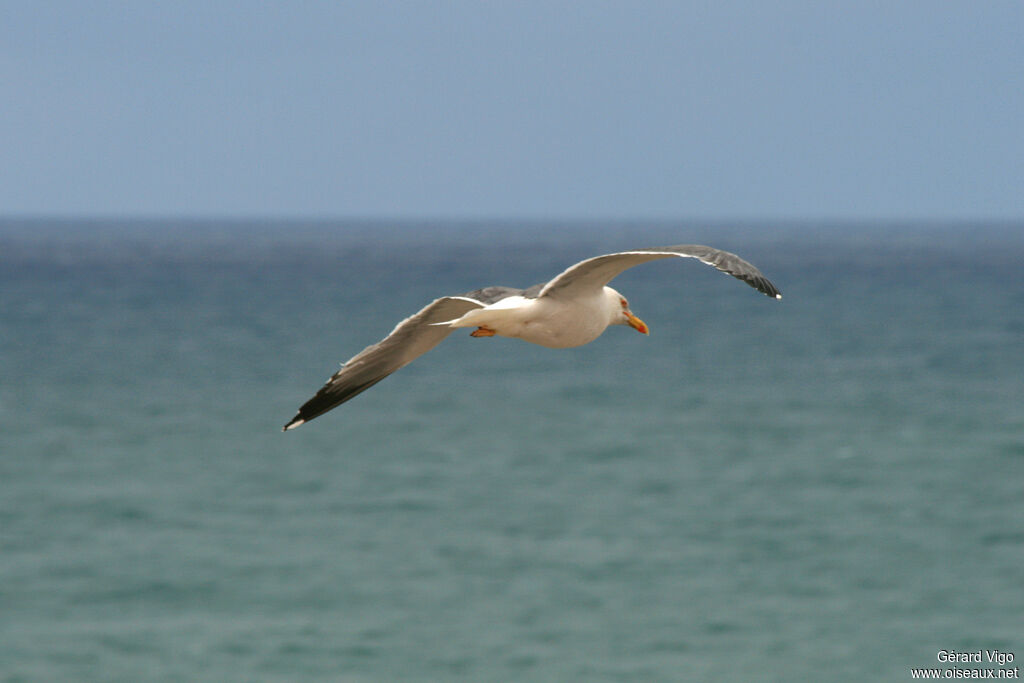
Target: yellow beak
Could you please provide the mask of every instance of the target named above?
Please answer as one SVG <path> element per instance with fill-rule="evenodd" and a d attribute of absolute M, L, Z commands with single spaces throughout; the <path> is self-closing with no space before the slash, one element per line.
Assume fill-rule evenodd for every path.
<path fill-rule="evenodd" d="M 642 334 L 649 335 L 649 328 L 643 321 L 628 311 L 626 313 L 628 326 L 630 326 Z"/>

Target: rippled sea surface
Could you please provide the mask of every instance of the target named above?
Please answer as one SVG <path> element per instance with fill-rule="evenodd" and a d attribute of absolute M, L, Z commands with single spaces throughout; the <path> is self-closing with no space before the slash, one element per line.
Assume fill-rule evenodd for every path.
<path fill-rule="evenodd" d="M 745 681 L 909 680 L 911 667 L 935 667 L 938 650 L 1024 652 L 1024 228 L 955 226 L 753 226 L 741 230 L 683 225 L 526 226 L 10 221 L 0 223 L 0 681 Z M 554 351 L 507 339 L 471 339 L 461 330 L 428 355 L 342 407 L 286 435 L 279 429 L 337 366 L 431 299 L 489 284 L 529 286 L 592 254 L 685 241 L 734 250 L 757 264 L 785 293 L 780 303 L 692 260 L 667 260 L 632 270 L 613 282 L 653 330 L 649 338 L 618 327 L 584 348 Z"/>

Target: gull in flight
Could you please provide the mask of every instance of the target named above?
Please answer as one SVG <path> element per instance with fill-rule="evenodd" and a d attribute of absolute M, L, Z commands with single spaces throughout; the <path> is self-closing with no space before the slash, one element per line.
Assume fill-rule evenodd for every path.
<path fill-rule="evenodd" d="M 598 256 L 576 263 L 549 281 L 524 290 L 499 286 L 485 287 L 465 294 L 438 298 L 398 324 L 385 339 L 367 347 L 344 364 L 284 427 L 284 431 L 294 429 L 358 395 L 436 346 L 456 328 L 475 328 L 472 337 L 506 336 L 552 348 L 576 347 L 594 341 L 609 325 L 627 325 L 646 335 L 649 331 L 647 325 L 633 314 L 625 297 L 606 284 L 626 269 L 654 260 L 672 257 L 694 258 L 742 281 L 771 298 L 781 299 L 781 293 L 755 266 L 731 253 L 700 245 L 677 245 L 641 249 Z"/>

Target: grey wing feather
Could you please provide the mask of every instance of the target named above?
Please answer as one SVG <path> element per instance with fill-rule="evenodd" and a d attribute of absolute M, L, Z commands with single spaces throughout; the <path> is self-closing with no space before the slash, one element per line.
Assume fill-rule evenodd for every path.
<path fill-rule="evenodd" d="M 585 260 L 572 266 L 545 285 L 539 296 L 572 295 L 574 291 L 589 290 L 605 286 L 615 277 L 629 268 L 654 260 L 672 257 L 691 257 L 737 278 L 771 298 L 781 299 L 781 293 L 756 267 L 734 254 L 702 245 L 676 245 L 665 247 L 654 247 L 604 255 Z"/>
<path fill-rule="evenodd" d="M 524 289 L 500 286 L 490 286 L 475 290 L 467 293 L 462 296 L 474 299 L 484 304 L 488 305 L 513 296 L 521 296 L 527 298 L 536 298 L 545 285 L 545 283 L 541 283 Z"/>
<path fill-rule="evenodd" d="M 367 347 L 343 365 L 313 397 L 301 406 L 296 414 L 284 427 L 285 431 L 297 427 L 358 395 L 436 346 L 451 332 L 450 328 L 431 324 L 460 317 L 470 310 L 483 307 L 483 303 L 472 296 L 458 297 L 443 297 L 435 300 L 413 315 L 399 323 L 389 335 L 379 342 Z"/>

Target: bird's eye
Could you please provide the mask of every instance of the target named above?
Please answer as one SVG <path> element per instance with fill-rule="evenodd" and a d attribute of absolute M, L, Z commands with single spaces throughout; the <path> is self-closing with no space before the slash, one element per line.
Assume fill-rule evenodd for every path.
<path fill-rule="evenodd" d="M 624 298 L 620 298 L 620 303 L 623 308 L 628 308 L 628 303 L 626 299 Z"/>

